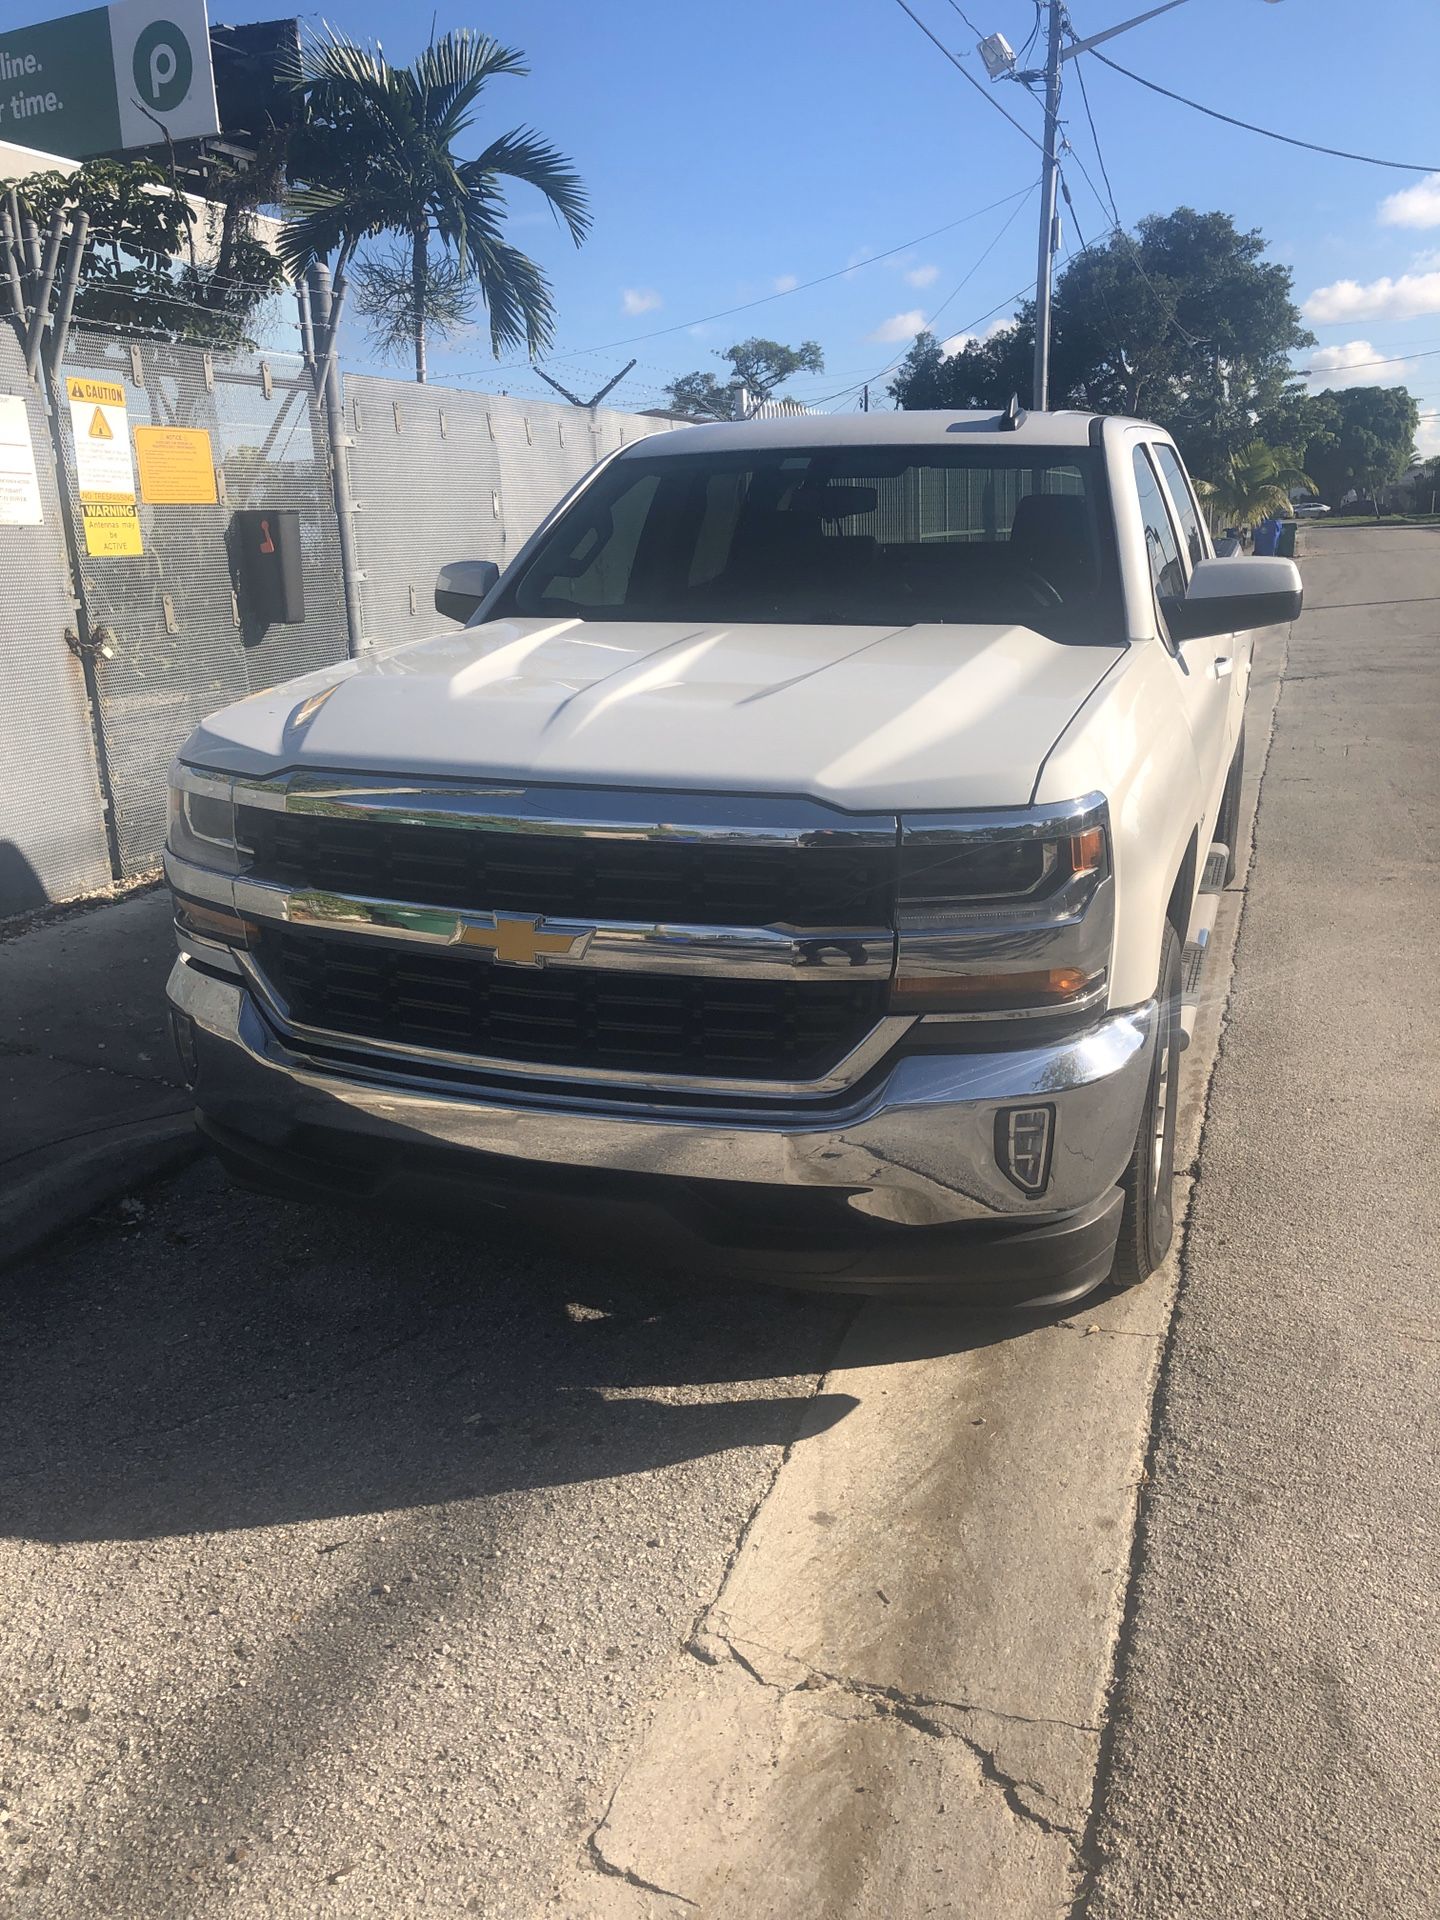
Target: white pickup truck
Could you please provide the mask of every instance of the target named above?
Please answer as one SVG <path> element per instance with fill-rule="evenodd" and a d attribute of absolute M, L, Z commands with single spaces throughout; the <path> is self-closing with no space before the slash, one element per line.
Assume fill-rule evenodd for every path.
<path fill-rule="evenodd" d="M 435 604 L 465 628 L 355 660 L 228 707 L 195 731 L 173 770 L 167 862 L 181 953 L 169 984 L 174 1030 L 204 1131 L 237 1177 L 273 1191 L 362 1199 L 407 1189 L 653 1232 L 659 1223 L 734 1268 L 866 1291 L 897 1287 L 1040 1303 L 1146 1277 L 1170 1243 L 1176 1082 L 1185 1042 L 1182 956 L 1199 901 L 1232 870 L 1252 630 L 1299 614 L 1301 579 L 1288 559 L 1215 558 L 1179 455 L 1161 430 L 1136 420 L 1009 412 L 910 412 L 701 426 L 641 441 L 596 466 L 506 567 L 463 561 L 442 571 Z"/>

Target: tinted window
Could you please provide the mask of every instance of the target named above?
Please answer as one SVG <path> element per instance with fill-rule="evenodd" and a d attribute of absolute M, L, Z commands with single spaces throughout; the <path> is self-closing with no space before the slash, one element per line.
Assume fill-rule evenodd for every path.
<path fill-rule="evenodd" d="M 849 448 L 684 455 L 626 454 L 607 468 L 558 523 L 505 598 L 506 613 L 640 621 L 847 623 L 901 626 L 924 621 L 1022 624 L 1064 639 L 1115 639 L 1118 629 L 1112 546 L 1097 494 L 1098 469 L 1090 449 Z"/>
<path fill-rule="evenodd" d="M 1167 485 L 1187 547 L 1192 567 L 1206 556 L 1204 536 L 1193 494 L 1183 467 L 1173 448 L 1163 444 L 1156 444 L 1154 451 L 1162 475 Z"/>
<path fill-rule="evenodd" d="M 1159 483 L 1143 448 L 1137 447 L 1134 453 L 1134 467 L 1152 582 L 1159 600 L 1182 598 L 1186 583 L 1176 537 Z"/>

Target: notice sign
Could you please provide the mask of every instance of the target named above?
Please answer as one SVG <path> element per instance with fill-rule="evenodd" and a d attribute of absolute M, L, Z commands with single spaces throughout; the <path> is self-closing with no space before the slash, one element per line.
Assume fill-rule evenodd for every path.
<path fill-rule="evenodd" d="M 212 444 L 208 431 L 196 429 L 155 427 L 138 427 L 133 431 L 142 499 L 151 504 L 216 504 L 218 500 Z"/>
<path fill-rule="evenodd" d="M 71 376 L 67 380 L 76 475 L 88 554 L 105 557 L 137 555 L 143 552 L 124 392 L 122 384 Z"/>
<path fill-rule="evenodd" d="M 22 526 L 43 524 L 43 514 L 25 399 L 13 396 L 0 396 L 0 525 Z"/>
<path fill-rule="evenodd" d="M 78 159 L 177 140 L 214 134 L 219 131 L 205 0 L 117 0 L 115 4 L 0 33 L 0 140 Z"/>

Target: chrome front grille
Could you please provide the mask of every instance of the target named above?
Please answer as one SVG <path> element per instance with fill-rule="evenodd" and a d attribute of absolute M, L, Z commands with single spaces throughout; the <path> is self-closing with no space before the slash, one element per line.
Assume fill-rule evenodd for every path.
<path fill-rule="evenodd" d="M 887 983 L 850 983 L 840 976 L 817 987 L 778 981 L 671 977 L 571 968 L 506 968 L 465 952 L 431 952 L 284 927 L 261 931 L 254 959 L 294 1021 L 305 1027 L 394 1045 L 525 1064 L 627 1073 L 797 1081 L 815 1080 L 864 1036 L 882 1014 Z"/>
<path fill-rule="evenodd" d="M 893 815 L 850 816 L 815 802 L 427 784 L 305 774 L 234 785 L 239 843 L 247 851 L 229 900 L 255 928 L 247 963 L 278 1017 L 308 1044 L 347 1043 L 495 1071 L 669 1087 L 836 1090 L 894 1041 L 886 1005 L 893 964 L 898 825 Z M 174 869 L 171 881 L 183 897 L 186 875 Z"/>
<path fill-rule="evenodd" d="M 327 816 L 244 807 L 240 812 L 240 837 L 253 849 L 252 876 L 287 887 L 461 909 L 497 910 L 566 919 L 760 928 L 783 925 L 805 930 L 888 927 L 893 920 L 896 861 L 892 847 L 833 845 L 730 845 L 705 841 L 604 838 Z"/>

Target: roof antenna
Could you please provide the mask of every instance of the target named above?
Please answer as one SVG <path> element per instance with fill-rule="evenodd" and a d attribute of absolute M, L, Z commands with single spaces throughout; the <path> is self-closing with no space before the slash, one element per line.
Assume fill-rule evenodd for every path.
<path fill-rule="evenodd" d="M 1001 414 L 998 424 L 1000 430 L 1015 431 L 1020 427 L 1026 416 L 1025 410 L 1021 408 L 1017 394 L 1012 394 L 1008 404 Z"/>

